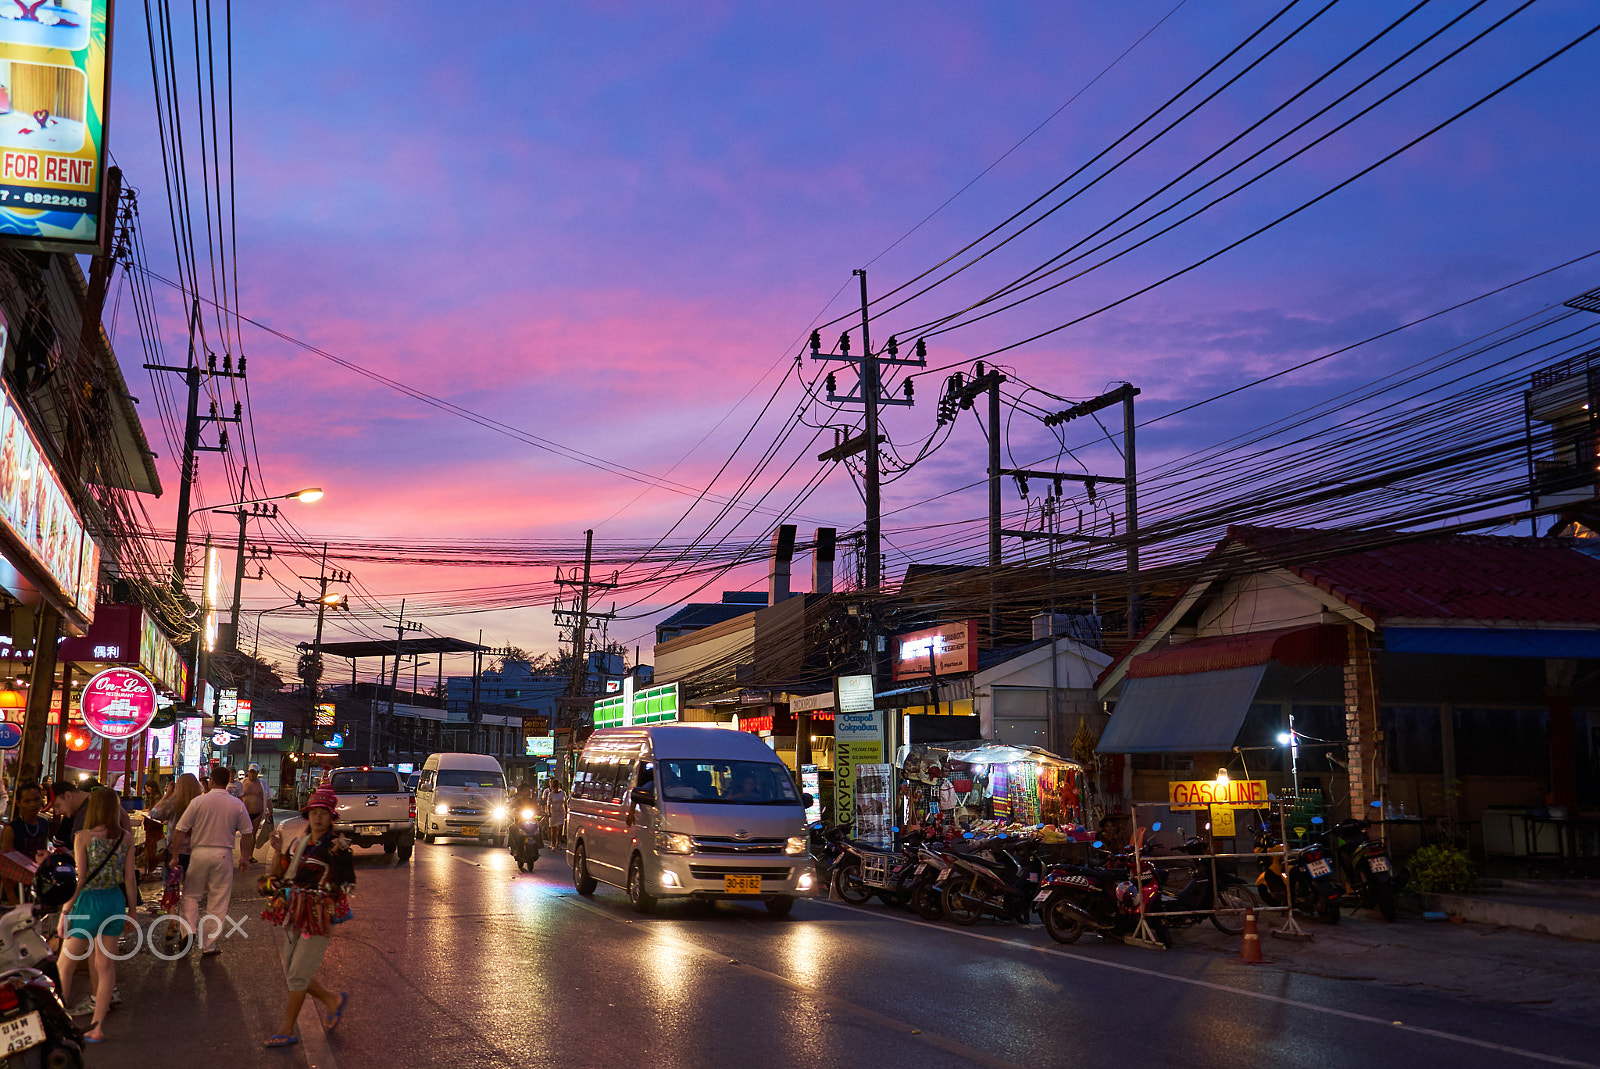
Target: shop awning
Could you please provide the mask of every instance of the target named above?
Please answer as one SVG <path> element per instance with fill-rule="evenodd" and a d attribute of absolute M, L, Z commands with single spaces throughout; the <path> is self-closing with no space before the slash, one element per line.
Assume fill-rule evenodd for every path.
<path fill-rule="evenodd" d="M 1233 635 L 1200 638 L 1151 651 L 1132 658 L 1127 673 L 1129 679 L 1195 674 L 1262 665 L 1269 661 L 1298 666 L 1343 665 L 1346 656 L 1345 631 L 1341 625 L 1316 624 Z"/>
<path fill-rule="evenodd" d="M 1254 665 L 1187 674 L 1128 679 L 1096 750 L 1106 753 L 1187 753 L 1231 751 L 1267 667 L 1264 662 Z"/>
<path fill-rule="evenodd" d="M 1600 630 L 1540 628 L 1409 627 L 1386 626 L 1383 630 L 1384 645 L 1388 651 L 1396 652 L 1508 657 L 1600 659 Z"/>

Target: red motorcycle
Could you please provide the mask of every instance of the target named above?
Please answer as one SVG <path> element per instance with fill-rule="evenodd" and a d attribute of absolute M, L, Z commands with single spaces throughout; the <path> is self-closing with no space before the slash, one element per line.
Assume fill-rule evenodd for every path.
<path fill-rule="evenodd" d="M 1033 901 L 1051 937 L 1062 944 L 1075 943 L 1085 930 L 1095 930 L 1104 940 L 1118 942 L 1137 931 L 1141 913 L 1140 901 L 1151 931 L 1164 946 L 1171 946 L 1171 935 L 1160 917 L 1160 871 L 1146 858 L 1140 858 L 1138 882 L 1132 876 L 1133 857 L 1130 853 L 1108 858 L 1103 866 L 1059 865 L 1046 874 Z M 1099 850 L 1102 844 L 1095 842 L 1094 849 Z"/>

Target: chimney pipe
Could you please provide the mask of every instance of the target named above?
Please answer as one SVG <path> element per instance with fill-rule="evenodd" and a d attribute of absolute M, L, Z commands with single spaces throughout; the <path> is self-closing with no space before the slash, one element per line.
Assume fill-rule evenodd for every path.
<path fill-rule="evenodd" d="M 791 572 L 797 528 L 791 524 L 783 524 L 773 533 L 769 575 L 769 608 L 790 597 Z"/>
<path fill-rule="evenodd" d="M 818 594 L 829 594 L 833 592 L 836 539 L 836 528 L 828 527 L 818 527 L 815 532 L 815 546 L 812 557 L 812 591 Z"/>

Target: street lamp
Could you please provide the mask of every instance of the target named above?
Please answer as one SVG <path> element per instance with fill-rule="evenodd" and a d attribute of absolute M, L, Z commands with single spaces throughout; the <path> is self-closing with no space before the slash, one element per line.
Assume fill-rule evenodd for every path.
<path fill-rule="evenodd" d="M 232 615 L 228 645 L 237 650 L 239 639 L 239 618 L 245 563 L 247 521 L 253 515 L 276 515 L 276 504 L 270 510 L 260 509 L 248 511 L 243 506 L 260 506 L 282 501 L 294 500 L 304 503 L 313 503 L 322 499 L 324 492 L 321 487 L 309 487 L 286 494 L 246 499 L 219 504 L 202 506 L 189 510 L 183 526 L 187 529 L 189 516 L 205 511 L 216 511 L 236 508 L 239 528 L 236 552 L 236 564 L 233 588 Z"/>
<path fill-rule="evenodd" d="M 1290 713 L 1288 730 L 1280 733 L 1277 737 L 1279 744 L 1289 747 L 1291 759 L 1292 779 L 1296 800 L 1298 801 L 1299 786 L 1298 775 L 1298 735 L 1293 726 L 1293 717 Z"/>

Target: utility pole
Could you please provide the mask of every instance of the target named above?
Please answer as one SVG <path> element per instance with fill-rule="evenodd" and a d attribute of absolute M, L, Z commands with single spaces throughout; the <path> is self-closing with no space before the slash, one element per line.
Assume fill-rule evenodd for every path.
<path fill-rule="evenodd" d="M 592 574 L 593 530 L 587 530 L 585 556 L 581 576 L 575 568 L 570 574 L 564 575 L 558 566 L 556 582 L 559 587 L 575 589 L 570 604 L 564 603 L 558 595 L 553 611 L 559 626 L 571 631 L 572 655 L 571 676 L 567 690 L 567 697 L 581 697 L 584 691 L 587 674 L 586 659 L 588 632 L 597 621 L 604 623 L 614 618 L 614 612 L 599 612 L 591 606 L 591 593 L 598 591 L 617 589 L 617 573 L 608 581 L 595 580 Z"/>
<path fill-rule="evenodd" d="M 336 583 L 349 583 L 353 577 L 349 572 L 335 569 L 331 573 L 327 567 L 328 545 L 323 546 L 319 575 L 315 577 L 296 576 L 303 580 L 317 583 L 319 588 L 316 600 L 317 616 L 314 642 L 309 645 L 300 643 L 301 655 L 298 674 L 306 682 L 309 695 L 308 709 L 313 736 L 316 730 L 316 717 L 319 692 L 318 687 L 322 673 L 321 646 L 326 612 L 330 607 L 348 611 L 348 597 L 343 594 L 329 594 L 329 585 Z M 298 594 L 295 599 L 298 606 L 304 607 L 309 603 Z M 301 738 L 303 752 L 304 735 L 302 731 Z M 372 744 L 369 737 L 369 753 Z"/>
<path fill-rule="evenodd" d="M 402 599 L 399 618 L 396 625 L 396 645 L 391 680 L 387 717 L 384 725 L 385 737 L 393 730 L 395 702 L 395 692 L 397 688 L 400 660 L 402 655 L 404 635 L 408 631 L 419 631 L 423 628 L 417 623 L 406 623 L 404 617 L 406 601 Z M 369 744 L 369 765 L 381 763 L 371 757 L 373 746 Z M 386 754 L 387 746 L 380 751 L 380 755 Z M 371 732 L 371 738 L 376 739 L 376 732 Z M 376 700 L 373 704 L 375 716 Z"/>
<path fill-rule="evenodd" d="M 990 576 L 989 630 L 992 642 L 998 646 L 1000 642 L 998 575 L 1002 563 L 1001 494 L 1002 467 L 1000 425 L 1000 387 L 1008 378 L 996 369 L 986 371 L 984 363 L 979 361 L 976 366 L 976 376 L 969 381 L 962 381 L 959 373 L 951 378 L 945 397 L 940 402 L 938 423 L 954 422 L 957 409 L 970 409 L 978 396 L 986 393 L 988 404 L 988 545 Z"/>
<path fill-rule="evenodd" d="M 227 513 L 237 518 L 238 528 L 231 617 L 227 638 L 223 645 L 239 652 L 239 630 L 242 607 L 242 585 L 245 575 L 247 560 L 271 560 L 272 552 L 270 545 L 260 550 L 247 545 L 247 521 L 252 518 L 277 518 L 278 506 L 274 503 L 254 502 Z M 241 474 L 239 495 L 241 499 L 247 496 L 248 464 L 244 464 Z"/>
<path fill-rule="evenodd" d="M 864 449 L 866 456 L 865 490 L 865 588 L 872 592 L 882 586 L 881 519 L 881 467 L 879 421 L 880 407 L 888 405 L 911 406 L 913 402 L 912 379 L 906 379 L 906 396 L 900 399 L 882 396 L 880 366 L 926 366 L 926 344 L 921 338 L 916 343 L 916 359 L 901 360 L 898 356 L 898 340 L 891 335 L 883 356 L 874 354 L 871 346 L 869 301 L 865 268 L 852 271 L 860 282 L 862 347 L 861 356 L 852 358 L 849 332 L 842 333 L 836 353 L 822 354 L 820 332 L 813 331 L 810 340 L 811 359 L 844 362 L 858 365 L 858 394 L 838 395 L 833 374 L 827 376 L 828 402 L 833 403 L 855 403 L 863 405 L 865 413 L 863 435 L 836 444 L 834 449 L 819 455 L 819 461 L 839 460 Z"/>
<path fill-rule="evenodd" d="M 1134 399 L 1141 391 L 1126 382 L 1114 390 L 1045 417 L 1043 421 L 1047 426 L 1055 426 L 1118 404 L 1123 405 L 1124 475 L 1120 478 L 1110 476 L 1008 469 L 1003 472 L 1017 477 L 1024 488 L 1029 476 L 1056 480 L 1058 492 L 1061 481 L 1068 479 L 1085 483 L 1091 502 L 1097 482 L 1123 484 L 1126 514 L 1124 536 L 1107 537 L 1036 531 L 1004 530 L 1001 534 L 1026 539 L 1045 539 L 1052 542 L 1069 541 L 1105 546 L 1124 545 L 1127 574 L 1127 633 L 1130 638 L 1138 632 L 1140 611 L 1138 568 L 1137 467 L 1134 437 L 1135 428 Z"/>
<path fill-rule="evenodd" d="M 236 403 L 233 417 L 219 416 L 213 402 L 209 416 L 202 417 L 199 410 L 199 399 L 203 379 L 212 377 L 243 378 L 246 373 L 246 358 L 241 356 L 235 371 L 231 355 L 225 354 L 219 370 L 215 355 L 207 350 L 204 370 L 197 356 L 197 334 L 201 329 L 199 299 L 195 298 L 191 303 L 189 322 L 189 346 L 187 363 L 183 367 L 144 363 L 144 369 L 176 373 L 184 376 L 187 389 L 184 450 L 181 465 L 173 565 L 173 588 L 180 592 L 185 578 L 192 486 L 197 470 L 197 451 L 227 452 L 226 430 L 221 433 L 218 446 L 210 447 L 200 445 L 201 426 L 207 422 L 238 423 L 242 421 L 242 406 Z"/>

